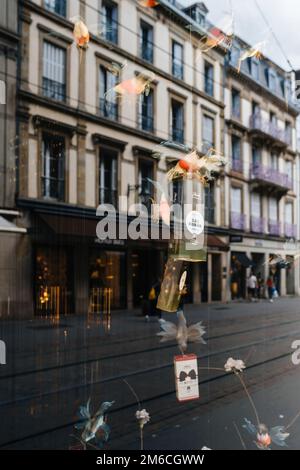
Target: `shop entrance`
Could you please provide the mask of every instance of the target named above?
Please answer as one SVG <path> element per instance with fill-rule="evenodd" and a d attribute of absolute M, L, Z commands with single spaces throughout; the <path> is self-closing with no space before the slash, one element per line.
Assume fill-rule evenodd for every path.
<path fill-rule="evenodd" d="M 252 266 L 253 262 L 249 259 L 245 253 L 239 252 L 232 252 L 231 257 L 231 291 L 232 299 L 246 298 L 246 276 L 247 272 L 246 269 Z"/>
<path fill-rule="evenodd" d="M 262 277 L 265 275 L 264 274 L 265 254 L 261 253 L 251 253 L 251 256 L 253 261 L 253 265 L 252 270 L 257 277 Z"/>
<path fill-rule="evenodd" d="M 90 269 L 89 274 L 90 278 L 89 287 L 89 313 L 105 313 L 107 308 L 114 309 L 121 309 L 126 308 L 126 257 L 125 252 L 113 251 L 107 251 L 93 250 L 90 256 Z"/>
<path fill-rule="evenodd" d="M 160 279 L 162 279 L 163 266 L 161 266 L 160 251 L 156 250 L 142 249 L 144 250 L 136 250 L 132 251 L 130 262 L 131 262 L 132 284 L 133 306 L 136 308 L 141 306 L 144 300 L 148 300 L 149 293 L 152 286 Z"/>
<path fill-rule="evenodd" d="M 74 312 L 74 303 L 72 259 L 70 249 L 62 247 L 38 246 L 35 251 L 35 314 L 41 316 L 56 316 L 69 314 Z"/>

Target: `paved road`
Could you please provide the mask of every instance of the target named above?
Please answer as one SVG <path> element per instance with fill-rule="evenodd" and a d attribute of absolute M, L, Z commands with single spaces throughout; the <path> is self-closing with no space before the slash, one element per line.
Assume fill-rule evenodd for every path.
<path fill-rule="evenodd" d="M 0 366 L 0 448 L 13 449 L 66 449 L 75 444 L 72 434 L 78 407 L 91 397 L 94 408 L 103 400 L 116 400 L 109 417 L 112 430 L 109 449 L 139 448 L 137 423 L 134 416 L 137 408 L 136 401 L 123 379 L 127 380 L 135 389 L 143 405 L 151 413 L 151 422 L 145 427 L 145 447 L 156 449 L 199 449 L 204 445 L 217 449 L 223 448 L 236 449 L 243 448 L 242 442 L 248 448 L 254 448 L 251 438 L 241 429 L 244 416 L 254 421 L 252 409 L 241 385 L 234 376 L 221 371 L 199 370 L 200 399 L 186 404 L 179 404 L 176 399 L 174 384 L 173 357 L 178 352 L 175 344 L 160 345 L 156 334 L 160 328 L 156 320 L 147 323 L 134 312 L 113 313 L 110 328 L 99 320 L 76 317 L 61 318 L 59 322 L 37 319 L 30 322 L 0 322 L 0 338 L 7 344 L 7 366 Z M 274 305 L 264 301 L 256 304 L 244 303 L 204 306 L 186 306 L 186 314 L 189 324 L 202 319 L 207 330 L 207 345 L 191 345 L 189 351 L 198 354 L 199 367 L 222 367 L 229 356 L 244 359 L 248 365 L 244 377 L 262 420 L 269 426 L 287 424 L 300 409 L 299 389 L 300 381 L 300 366 L 291 364 L 292 342 L 300 338 L 300 298 L 279 299 Z M 292 428 L 288 443 L 290 448 L 300 449 L 300 418 Z M 241 441 L 232 422 L 235 422 L 242 435 Z M 170 314 L 167 319 L 175 319 Z"/>

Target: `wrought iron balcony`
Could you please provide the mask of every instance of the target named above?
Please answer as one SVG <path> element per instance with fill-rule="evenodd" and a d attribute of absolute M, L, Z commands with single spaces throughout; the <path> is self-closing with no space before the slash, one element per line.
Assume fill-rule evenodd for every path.
<path fill-rule="evenodd" d="M 268 120 L 262 118 L 261 114 L 253 114 L 250 118 L 249 126 L 252 132 L 259 134 L 261 136 L 265 136 L 270 138 L 282 144 L 287 145 L 291 145 L 291 135 L 289 131 L 280 128 L 274 123 Z"/>
<path fill-rule="evenodd" d="M 43 76 L 42 85 L 42 91 L 44 96 L 59 101 L 65 101 L 66 99 L 66 85 L 49 79 L 44 77 Z"/>
<path fill-rule="evenodd" d="M 100 115 L 103 117 L 114 120 L 118 120 L 118 104 L 107 100 L 103 98 L 100 98 L 99 103 L 99 107 Z"/>
<path fill-rule="evenodd" d="M 293 224 L 286 223 L 284 224 L 284 228 L 285 236 L 286 236 L 290 238 L 296 238 L 297 234 L 297 226 Z"/>
<path fill-rule="evenodd" d="M 288 175 L 277 170 L 263 165 L 259 163 L 257 163 L 251 166 L 250 174 L 250 178 L 258 180 L 263 183 L 267 185 L 271 185 L 283 188 L 287 191 L 292 188 L 293 184 L 292 180 L 290 179 Z"/>
<path fill-rule="evenodd" d="M 236 212 L 231 212 L 231 228 L 239 230 L 245 230 L 246 218 L 245 214 L 243 214 Z"/>
<path fill-rule="evenodd" d="M 251 231 L 255 233 L 264 233 L 265 229 L 265 219 L 261 217 L 253 216 L 251 216 Z"/>
<path fill-rule="evenodd" d="M 281 226 L 280 222 L 275 221 L 273 220 L 269 220 L 268 225 L 268 230 L 270 235 L 273 235 L 280 236 L 281 232 Z"/>

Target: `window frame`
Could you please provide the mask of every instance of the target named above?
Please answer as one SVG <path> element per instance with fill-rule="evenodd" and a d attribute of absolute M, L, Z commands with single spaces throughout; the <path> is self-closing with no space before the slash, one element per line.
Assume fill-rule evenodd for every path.
<path fill-rule="evenodd" d="M 231 214 L 233 212 L 241 215 L 244 213 L 243 209 L 244 205 L 243 196 L 243 187 L 244 186 L 232 184 L 234 185 L 231 185 L 230 198 L 230 210 Z M 240 193 L 240 212 L 238 212 L 235 210 L 233 210 L 233 192 L 235 191 L 239 191 Z"/>
<path fill-rule="evenodd" d="M 242 116 L 242 101 L 241 90 L 233 86 L 231 89 L 231 116 L 235 118 L 241 120 Z M 238 114 L 235 114 L 234 111 L 234 98 L 235 96 L 239 98 L 239 105 Z"/>
<path fill-rule="evenodd" d="M 185 76 L 184 57 L 184 44 L 178 41 L 177 38 L 171 38 L 171 75 L 176 79 L 184 81 Z M 174 47 L 175 45 L 180 46 L 182 54 L 181 61 L 182 73 L 180 77 L 174 74 L 174 56 L 175 58 L 174 51 Z"/>
<path fill-rule="evenodd" d="M 172 94 L 169 98 L 169 134 L 172 141 L 182 144 L 184 144 L 186 136 L 185 123 L 186 125 L 186 115 L 185 117 L 186 109 L 186 100 L 183 100 L 183 99 Z M 183 137 L 182 142 L 173 140 L 173 108 L 172 104 L 173 102 L 177 102 L 178 104 L 182 105 L 183 111 L 183 122 L 182 131 Z"/>
<path fill-rule="evenodd" d="M 101 202 L 101 190 L 105 190 L 105 188 L 101 188 L 101 150 L 109 152 L 115 153 L 116 157 L 116 204 L 115 209 L 118 210 L 119 208 L 118 199 L 120 194 L 121 186 L 120 180 L 119 175 L 120 177 L 121 161 L 121 150 L 112 145 L 106 144 L 99 144 L 97 147 L 97 162 L 96 181 L 96 197 L 97 205 L 104 204 L 112 204 L 112 202 Z M 110 189 L 111 192 L 115 190 Z"/>
<path fill-rule="evenodd" d="M 48 128 L 42 127 L 39 131 L 39 138 L 38 153 L 39 157 L 38 162 L 38 195 L 39 199 L 59 203 L 63 202 L 68 203 L 69 199 L 69 159 L 70 137 L 63 132 L 54 131 Z M 63 169 L 64 179 L 63 177 L 64 185 L 64 190 L 63 199 L 56 198 L 52 197 L 44 196 L 43 191 L 43 184 L 42 182 L 43 178 L 44 156 L 43 149 L 44 135 L 56 137 L 64 139 L 64 156 Z"/>
<path fill-rule="evenodd" d="M 269 197 L 268 200 L 268 218 L 269 222 L 274 223 L 272 222 L 277 223 L 279 220 L 279 216 L 278 218 L 279 212 L 279 206 L 278 199 L 277 199 L 274 197 Z M 276 203 L 276 211 L 277 213 L 274 220 L 273 218 L 272 220 L 271 215 L 271 202 L 272 202 L 275 201 Z"/>
<path fill-rule="evenodd" d="M 140 94 L 140 95 L 137 100 L 137 124 L 139 129 L 145 132 L 148 132 L 152 134 L 155 134 L 156 130 L 155 124 L 156 112 L 156 91 L 155 86 L 150 85 L 150 92 L 148 96 L 147 97 L 144 93 Z M 150 130 L 146 129 L 143 129 L 141 120 L 142 118 L 141 107 L 141 103 L 142 99 L 146 97 L 147 100 L 151 93 L 152 97 L 152 117 L 151 115 L 152 121 L 152 126 Z"/>
<path fill-rule="evenodd" d="M 69 45 L 73 43 L 72 39 L 60 35 L 59 37 L 49 35 L 54 31 L 42 28 L 41 28 L 39 36 L 39 72 L 38 91 L 39 95 L 46 99 L 48 99 L 55 103 L 59 103 L 70 104 L 70 85 L 71 81 L 70 66 L 71 57 L 70 56 L 70 49 Z M 43 94 L 43 83 L 44 49 L 44 42 L 48 42 L 48 43 L 65 50 L 65 75 L 66 79 L 65 84 L 65 100 L 63 101 L 53 99 L 48 97 Z"/>
<path fill-rule="evenodd" d="M 214 98 L 215 94 L 215 65 L 211 62 L 209 60 L 205 59 L 204 62 L 204 75 L 203 73 L 204 86 L 203 88 L 206 95 L 211 97 Z M 212 93 L 209 93 L 207 90 L 207 84 L 210 82 L 207 82 L 207 79 L 212 82 L 211 83 L 212 89 Z M 212 78 L 207 77 L 206 73 L 206 69 L 209 68 L 211 71 L 212 69 Z"/>
<path fill-rule="evenodd" d="M 140 17 L 139 20 L 139 25 L 138 46 L 138 56 L 143 60 L 150 64 L 154 65 L 155 45 L 155 29 L 153 24 L 146 20 L 142 17 Z M 151 47 L 152 45 L 151 51 L 152 55 L 151 60 L 145 59 L 142 54 L 143 49 L 142 44 L 142 30 L 143 24 L 147 29 L 152 31 L 152 41 L 150 41 Z"/>
<path fill-rule="evenodd" d="M 152 165 L 153 171 L 153 180 L 156 181 L 157 177 L 157 163 L 156 159 L 155 159 L 142 153 L 137 156 L 136 160 L 135 171 L 135 180 L 138 187 L 139 188 L 135 195 L 135 203 L 137 204 L 142 203 L 139 194 L 141 190 L 140 183 L 140 163 L 142 162 L 146 162 Z M 156 190 L 153 186 L 153 190 L 152 195 L 155 200 L 156 194 Z"/>
<path fill-rule="evenodd" d="M 250 196 L 250 212 L 251 216 L 258 218 L 262 218 L 262 199 L 261 195 L 257 192 L 253 191 Z M 259 207 L 259 214 L 258 214 L 253 210 L 255 206 L 253 203 L 255 197 L 259 200 L 255 203 L 259 202 L 259 204 L 257 204 L 257 207 Z"/>
<path fill-rule="evenodd" d="M 51 12 L 51 13 L 67 19 L 69 17 L 68 13 L 69 9 L 69 4 L 68 0 L 64 0 L 65 2 L 65 14 L 57 13 L 57 12 L 52 10 L 48 8 L 47 8 L 46 4 L 47 0 L 43 0 L 43 6 L 46 11 Z"/>
<path fill-rule="evenodd" d="M 101 75 L 103 70 L 106 74 L 109 73 L 113 76 L 115 75 L 109 70 L 108 64 L 98 62 L 97 65 L 98 71 L 97 92 L 98 100 L 98 104 L 97 108 L 101 117 L 112 120 L 119 121 L 119 102 L 116 98 L 115 102 L 108 100 L 101 96 Z M 103 102 L 105 106 L 105 103 L 113 104 L 115 107 L 115 116 L 107 115 L 106 117 L 105 112 L 102 112 L 101 107 L 101 99 Z M 115 85 L 113 86 L 116 86 L 118 82 L 119 76 L 117 76 L 119 75 L 115 76 Z M 106 77 L 106 82 L 107 80 L 107 75 Z M 105 93 L 108 91 L 107 89 Z"/>
<path fill-rule="evenodd" d="M 254 80 L 259 81 L 260 81 L 260 65 L 259 60 L 254 57 L 252 57 L 251 60 L 251 76 Z M 257 77 L 254 73 L 254 69 L 257 70 Z"/>
<path fill-rule="evenodd" d="M 203 111 L 202 116 L 202 137 L 202 149 L 205 149 L 205 145 L 208 144 L 209 146 L 209 148 L 215 148 L 216 146 L 216 127 L 215 116 L 207 112 Z M 212 121 L 212 131 L 213 141 L 211 142 L 205 141 L 204 136 L 204 131 L 205 127 L 204 125 L 205 119 L 210 119 L 208 120 Z M 208 152 L 203 152 L 206 153 Z"/>
<path fill-rule="evenodd" d="M 294 225 L 294 205 L 293 201 L 289 200 L 286 200 L 284 205 L 285 209 L 284 214 L 284 223 L 287 224 Z M 287 206 L 291 207 L 291 221 L 288 221 L 286 218 L 287 213 L 288 215 Z"/>
<path fill-rule="evenodd" d="M 101 37 L 103 40 L 115 45 L 119 45 L 120 38 L 119 23 L 119 19 L 120 7 L 118 1 L 114 0 L 101 0 L 101 4 L 99 9 L 100 21 L 100 26 L 101 30 L 100 32 Z M 112 19 L 112 23 L 116 23 L 116 41 L 113 41 L 107 38 L 107 30 L 104 34 L 104 25 L 106 22 L 106 20 L 104 24 L 104 20 L 103 10 L 105 6 L 110 6 L 116 9 L 117 14 L 116 15 L 116 19 Z"/>

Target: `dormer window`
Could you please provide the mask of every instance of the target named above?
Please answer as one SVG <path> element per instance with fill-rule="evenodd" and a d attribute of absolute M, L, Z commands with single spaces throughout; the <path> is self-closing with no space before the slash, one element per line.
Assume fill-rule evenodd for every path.
<path fill-rule="evenodd" d="M 259 80 L 259 63 L 257 59 L 253 58 L 252 57 L 251 64 L 251 73 L 252 77 L 256 80 Z"/>
<path fill-rule="evenodd" d="M 274 71 L 272 70 L 270 70 L 269 75 L 269 87 L 271 91 L 276 91 L 276 75 Z"/>
<path fill-rule="evenodd" d="M 196 11 L 195 19 L 198 24 L 202 26 L 206 25 L 205 24 L 205 18 L 206 18 L 204 14 L 199 9 L 197 10 Z"/>
<path fill-rule="evenodd" d="M 240 48 L 238 46 L 234 45 L 232 48 L 230 55 L 230 59 L 231 65 L 235 66 L 236 68 L 238 65 L 239 60 L 241 53 Z"/>
<path fill-rule="evenodd" d="M 208 12 L 208 10 L 203 2 L 198 2 L 183 10 L 188 15 L 196 22 L 201 26 L 205 26 L 206 18 L 206 16 Z"/>
<path fill-rule="evenodd" d="M 277 87 L 276 88 L 276 83 L 277 79 L 275 71 L 271 69 L 266 69 L 265 72 L 266 79 L 267 85 L 271 91 L 275 92 Z"/>

